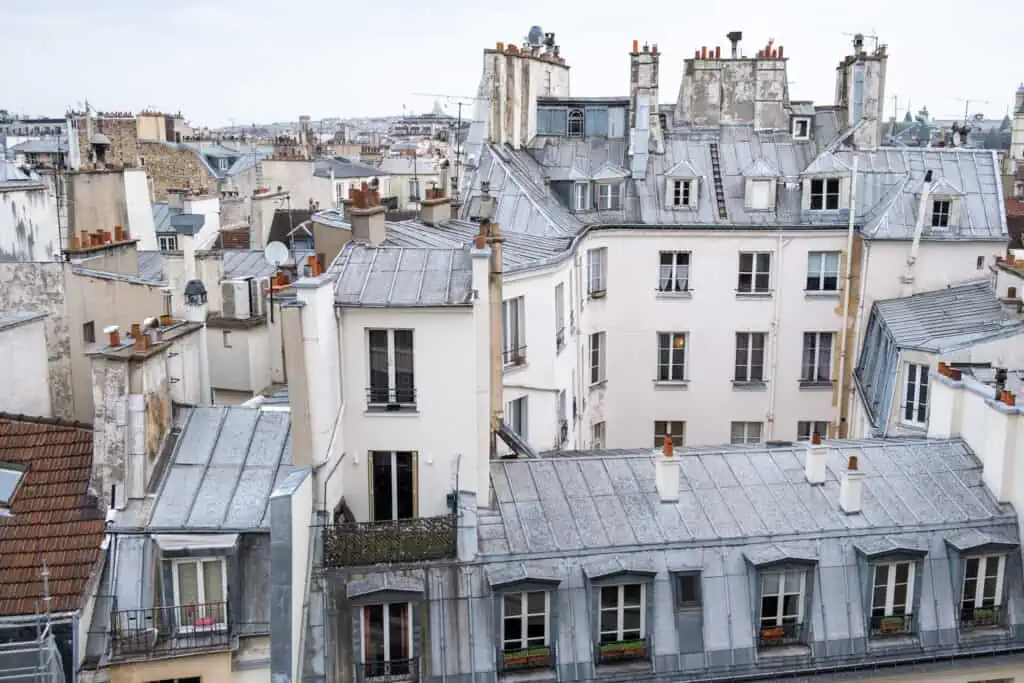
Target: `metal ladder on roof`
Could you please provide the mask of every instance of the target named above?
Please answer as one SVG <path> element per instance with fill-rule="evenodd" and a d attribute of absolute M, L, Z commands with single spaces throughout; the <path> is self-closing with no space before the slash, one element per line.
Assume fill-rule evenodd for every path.
<path fill-rule="evenodd" d="M 719 218 L 724 219 L 728 218 L 724 194 L 724 188 L 722 180 L 718 143 L 713 142 L 709 144 L 709 149 L 712 167 L 714 188 Z"/>

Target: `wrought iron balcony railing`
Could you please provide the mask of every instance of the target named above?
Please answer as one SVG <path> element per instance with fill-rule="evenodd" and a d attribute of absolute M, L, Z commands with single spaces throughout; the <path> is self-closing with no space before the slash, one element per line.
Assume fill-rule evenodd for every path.
<path fill-rule="evenodd" d="M 779 625 L 762 625 L 759 630 L 758 639 L 758 646 L 762 648 L 770 647 L 805 644 L 806 630 L 804 624 L 800 623 L 786 623 Z"/>
<path fill-rule="evenodd" d="M 397 388 L 393 387 L 368 387 L 367 392 L 367 401 L 368 407 L 378 410 L 399 410 L 405 408 L 416 407 L 416 391 L 414 387 Z"/>
<path fill-rule="evenodd" d="M 913 619 L 913 615 L 908 614 L 902 615 L 880 616 L 875 615 L 871 617 L 870 634 L 872 638 L 908 635 L 914 633 L 916 626 Z"/>
<path fill-rule="evenodd" d="M 362 665 L 363 681 L 367 683 L 407 683 L 418 680 L 418 658 L 367 662 Z"/>
<path fill-rule="evenodd" d="M 209 603 L 154 607 L 149 609 L 115 610 L 111 613 L 109 646 L 111 659 L 162 656 L 184 651 L 225 649 L 231 644 L 227 602 L 211 602 Z"/>
<path fill-rule="evenodd" d="M 362 523 L 342 521 L 324 527 L 324 565 L 331 567 L 347 567 L 386 563 L 416 562 L 451 558 L 456 555 L 456 519 L 454 513 L 445 516 Z"/>
<path fill-rule="evenodd" d="M 524 345 L 513 348 L 503 349 L 502 354 L 503 363 L 505 367 L 515 367 L 524 365 L 526 362 L 526 346 Z"/>
<path fill-rule="evenodd" d="M 972 607 L 963 606 L 961 610 L 960 625 L 960 630 L 971 630 L 983 628 L 993 628 L 1004 627 L 1006 624 L 1006 615 L 1005 606 L 998 606 Z"/>

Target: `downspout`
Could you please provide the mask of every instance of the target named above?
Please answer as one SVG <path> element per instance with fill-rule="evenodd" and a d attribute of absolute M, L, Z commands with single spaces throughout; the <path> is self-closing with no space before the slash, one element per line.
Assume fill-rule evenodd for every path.
<path fill-rule="evenodd" d="M 776 376 L 777 371 L 779 330 L 781 322 L 781 288 L 782 280 L 781 276 L 783 260 L 782 255 L 783 249 L 788 240 L 784 242 L 781 228 L 778 232 L 777 244 L 776 287 L 773 298 L 773 314 L 771 326 L 771 359 L 769 380 L 771 384 L 769 399 L 768 424 L 766 440 L 770 440 L 774 437 L 775 417 L 775 411 L 777 388 L 779 383 Z"/>
<path fill-rule="evenodd" d="M 497 453 L 496 435 L 501 430 L 503 421 L 503 368 L 501 352 L 503 289 L 502 254 L 502 243 L 505 239 L 501 236 L 498 224 L 487 221 L 481 228 L 487 231 L 488 243 L 491 248 L 489 283 L 490 295 L 490 319 L 491 385 L 490 389 L 491 407 L 491 456 L 495 457 Z"/>
<path fill-rule="evenodd" d="M 893 387 L 891 392 L 889 404 L 885 415 L 880 415 L 879 419 L 883 421 L 881 427 L 881 435 L 883 439 L 887 437 L 892 418 L 892 409 L 895 403 L 901 383 L 900 378 L 902 363 L 902 355 L 900 349 L 894 346 L 896 352 L 895 375 L 893 378 Z"/>
<path fill-rule="evenodd" d="M 469 646 L 470 654 L 469 658 L 471 681 L 477 681 L 475 657 L 475 646 L 473 622 L 474 622 L 473 593 L 472 586 L 467 575 L 463 574 L 460 577 L 460 586 L 465 592 L 467 599 L 467 618 Z"/>
<path fill-rule="evenodd" d="M 901 279 L 902 286 L 901 297 L 908 297 L 914 293 L 915 267 L 924 226 L 926 206 L 931 194 L 932 171 L 927 169 L 922 187 L 917 218 L 910 251 L 906 263 L 905 273 Z"/>
<path fill-rule="evenodd" d="M 843 416 L 846 399 L 845 395 L 848 357 L 847 350 L 848 330 L 851 323 L 850 312 L 851 293 L 853 281 L 853 256 L 852 252 L 854 240 L 856 212 L 856 196 L 859 156 L 854 154 L 851 177 L 848 230 L 846 248 L 846 269 L 842 310 L 844 319 L 840 339 L 840 356 L 838 386 L 837 396 L 838 400 L 835 433 L 837 437 L 847 436 L 843 433 Z"/>

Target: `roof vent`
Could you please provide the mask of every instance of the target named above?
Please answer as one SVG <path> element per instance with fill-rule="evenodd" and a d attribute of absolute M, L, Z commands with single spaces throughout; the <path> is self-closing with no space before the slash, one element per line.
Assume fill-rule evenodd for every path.
<path fill-rule="evenodd" d="M 814 432 L 810 441 L 806 443 L 805 475 L 808 482 L 813 485 L 820 485 L 825 483 L 826 477 L 826 465 L 827 461 L 828 447 L 821 443 L 821 437 L 818 432 Z"/>
<path fill-rule="evenodd" d="M 863 475 L 859 470 L 858 456 L 849 456 L 848 465 L 841 479 L 839 500 L 841 509 L 847 514 L 856 514 L 861 512 L 862 502 Z"/>
<path fill-rule="evenodd" d="M 655 450 L 654 454 L 656 473 L 656 485 L 660 501 L 664 503 L 675 503 L 679 501 L 680 495 L 680 465 L 679 458 L 675 458 L 671 436 L 665 435 L 663 451 Z"/>

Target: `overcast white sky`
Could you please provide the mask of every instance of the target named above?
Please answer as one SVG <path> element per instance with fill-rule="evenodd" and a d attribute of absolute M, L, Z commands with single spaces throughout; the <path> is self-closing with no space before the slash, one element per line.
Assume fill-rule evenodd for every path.
<path fill-rule="evenodd" d="M 786 49 L 792 97 L 828 104 L 834 96 L 835 65 L 850 49 L 850 32 L 876 33 L 889 47 L 886 112 L 891 112 L 896 94 L 901 117 L 909 100 L 915 111 L 925 104 L 934 118 L 962 116 L 965 98 L 979 102 L 969 108 L 997 118 L 1005 115 L 1024 73 L 1019 47 L 1024 17 L 1014 0 L 903 2 L 868 0 L 837 2 L 742 0 L 723 2 L 648 0 L 644 3 L 595 0 L 588 2 L 446 0 L 442 3 L 381 0 L 39 0 L 22 2 L 0 0 L 0 64 L 0 107 L 19 113 L 58 115 L 86 98 L 99 109 L 136 111 L 144 107 L 183 112 L 192 123 L 209 125 L 296 120 L 299 114 L 343 117 L 400 113 L 403 104 L 416 111 L 429 110 L 434 100 L 414 93 L 474 95 L 480 76 L 483 49 L 498 41 L 521 42 L 533 23 L 554 32 L 571 68 L 571 92 L 581 96 L 628 94 L 628 55 L 632 39 L 658 43 L 661 53 L 661 101 L 675 102 L 684 58 L 702 45 L 727 47 L 726 32 L 742 29 L 747 55 L 772 38 Z"/>

